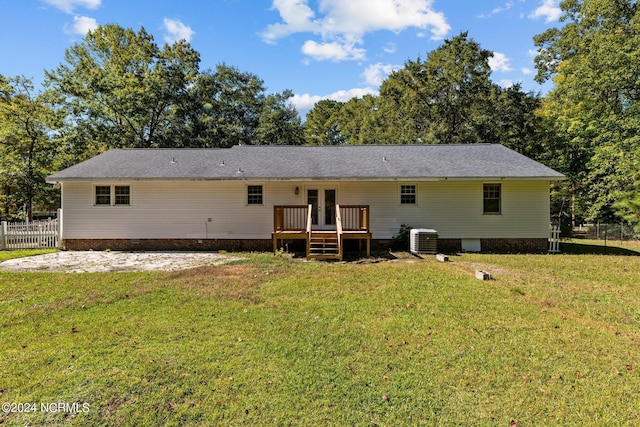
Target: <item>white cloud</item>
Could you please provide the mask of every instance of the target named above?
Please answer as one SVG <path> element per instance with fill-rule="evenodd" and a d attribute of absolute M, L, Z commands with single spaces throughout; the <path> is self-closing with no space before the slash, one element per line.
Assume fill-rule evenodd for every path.
<path fill-rule="evenodd" d="M 489 14 L 484 14 L 484 13 L 478 16 L 478 18 L 488 18 L 493 15 L 499 14 L 503 12 L 505 12 L 509 10 L 513 7 L 513 1 L 507 1 L 505 5 L 503 6 L 494 8 Z"/>
<path fill-rule="evenodd" d="M 335 92 L 329 95 L 322 96 L 306 94 L 301 94 L 303 95 L 296 94 L 289 99 L 300 115 L 303 117 L 310 111 L 317 102 L 324 99 L 328 99 L 342 102 L 346 102 L 353 98 L 362 97 L 366 95 L 377 95 L 378 91 L 370 87 L 365 88 L 356 88 L 348 90 L 343 90 Z"/>
<path fill-rule="evenodd" d="M 392 42 L 388 42 L 383 48 L 383 51 L 390 54 L 395 53 L 397 49 L 396 44 Z"/>
<path fill-rule="evenodd" d="M 489 58 L 488 62 L 490 67 L 492 71 L 508 72 L 513 70 L 510 64 L 510 60 L 508 59 L 506 55 L 498 52 L 494 52 L 493 57 Z"/>
<path fill-rule="evenodd" d="M 98 26 L 96 19 L 84 16 L 73 16 L 73 26 L 65 25 L 64 29 L 65 33 L 72 35 L 78 34 L 83 36 L 87 34 L 87 32 L 95 30 Z"/>
<path fill-rule="evenodd" d="M 384 80 L 389 74 L 395 70 L 402 68 L 402 65 L 395 65 L 378 63 L 369 66 L 366 68 L 362 75 L 364 77 L 365 83 L 371 86 L 380 86 Z"/>
<path fill-rule="evenodd" d="M 309 41 L 305 42 L 301 49 L 304 54 L 317 60 L 330 60 L 334 61 L 351 60 L 361 60 L 365 59 L 365 49 L 356 48 L 353 43 L 349 44 L 341 44 L 336 42 L 326 43 L 318 43 L 310 39 Z"/>
<path fill-rule="evenodd" d="M 165 42 L 169 43 L 173 43 L 179 40 L 183 39 L 190 43 L 192 37 L 195 33 L 191 28 L 183 23 L 179 20 L 164 18 L 164 29 L 167 33 L 164 37 Z"/>
<path fill-rule="evenodd" d="M 543 0 L 541 5 L 532 13 L 529 16 L 530 18 L 535 19 L 543 17 L 547 23 L 558 21 L 561 15 L 562 15 L 562 11 L 559 6 L 560 0 Z"/>
<path fill-rule="evenodd" d="M 55 7 L 67 13 L 72 14 L 76 6 L 77 7 L 82 7 L 88 9 L 97 9 L 101 4 L 103 0 L 42 0 L 43 2 Z"/>
<path fill-rule="evenodd" d="M 498 82 L 498 83 L 501 87 L 505 88 L 509 88 L 513 86 L 514 86 L 514 82 L 511 80 L 507 79 L 503 79 Z"/>
<path fill-rule="evenodd" d="M 273 0 L 272 8 L 279 12 L 282 22 L 269 25 L 262 34 L 263 42 L 274 43 L 280 39 L 296 33 L 311 33 L 320 36 L 322 42 L 304 43 L 314 53 L 321 46 L 334 50 L 337 56 L 321 55 L 317 56 L 329 60 L 337 60 L 352 59 L 356 56 L 364 57 L 365 49 L 355 49 L 355 44 L 362 45 L 364 34 L 383 30 L 397 32 L 410 28 L 417 28 L 430 31 L 432 39 L 443 39 L 451 29 L 443 13 L 432 10 L 433 0 L 319 0 L 316 12 L 309 5 L 309 0 Z M 344 51 L 359 52 L 355 55 L 344 55 Z M 336 44 L 342 45 L 344 49 L 335 49 Z"/>
<path fill-rule="evenodd" d="M 363 34 L 367 32 L 382 30 L 401 31 L 410 27 L 425 29 L 429 28 L 434 39 L 442 39 L 448 32 L 450 28 L 443 13 L 433 11 L 431 7 L 434 0 L 320 0 L 320 10 L 327 12 L 325 18 L 321 21 L 324 29 L 331 32 Z"/>
<path fill-rule="evenodd" d="M 524 67 L 526 68 L 522 68 L 521 71 L 524 75 L 528 75 L 532 74 L 533 71 L 531 69 Z"/>
<path fill-rule="evenodd" d="M 313 11 L 307 4 L 307 0 L 273 0 L 272 9 L 277 9 L 284 23 L 272 24 L 268 26 L 266 31 L 262 33 L 263 40 L 268 43 L 272 43 L 279 39 L 298 32 L 320 32 L 320 26 L 312 19 L 316 16 Z"/>

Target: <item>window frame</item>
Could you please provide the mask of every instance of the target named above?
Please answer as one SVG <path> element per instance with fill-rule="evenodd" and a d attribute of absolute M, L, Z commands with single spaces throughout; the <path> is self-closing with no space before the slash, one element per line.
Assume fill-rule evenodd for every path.
<path fill-rule="evenodd" d="M 111 206 L 112 201 L 111 194 L 111 185 L 94 185 L 93 196 L 93 202 L 94 206 Z M 101 197 L 107 197 L 106 202 L 99 201 Z M 109 192 L 103 192 L 99 194 L 99 190 L 105 190 L 106 188 Z"/>
<path fill-rule="evenodd" d="M 130 184 L 93 184 L 93 207 L 114 207 L 116 206 L 121 207 L 131 206 L 132 195 L 131 186 Z M 126 194 L 118 194 L 117 188 L 119 189 L 126 188 L 128 189 Z M 108 189 L 108 194 L 106 193 L 98 194 L 99 189 Z M 123 203 L 121 199 L 120 202 L 117 198 L 126 196 L 127 203 Z M 99 203 L 99 197 L 103 197 L 105 200 Z M 105 202 L 107 197 L 108 199 L 108 203 Z"/>
<path fill-rule="evenodd" d="M 482 194 L 483 198 L 483 215 L 502 215 L 502 183 L 483 183 L 483 190 Z M 487 210 L 487 203 L 495 203 L 497 200 L 497 210 Z M 497 198 L 495 195 L 495 191 L 497 187 Z"/>
<path fill-rule="evenodd" d="M 418 206 L 418 188 L 417 184 L 413 183 L 406 183 L 404 184 L 400 184 L 399 191 L 400 199 L 399 201 L 401 206 Z M 403 192 L 408 187 L 413 187 L 413 192 Z M 413 196 L 413 201 L 405 201 L 405 197 L 409 197 Z"/>
<path fill-rule="evenodd" d="M 253 185 L 247 185 L 246 190 L 247 199 L 246 200 L 248 206 L 264 206 L 264 186 L 261 184 L 255 184 L 257 185 L 251 184 Z M 252 188 L 254 190 L 259 189 L 259 193 L 251 193 Z"/>
<path fill-rule="evenodd" d="M 116 206 L 130 206 L 131 204 L 131 189 L 130 185 L 114 185 L 113 188 L 114 195 L 113 200 L 113 205 Z M 126 203 L 122 203 L 118 201 L 118 196 L 122 197 L 126 196 Z M 125 188 L 127 189 L 126 194 L 118 194 L 118 189 L 120 188 L 121 189 Z"/>

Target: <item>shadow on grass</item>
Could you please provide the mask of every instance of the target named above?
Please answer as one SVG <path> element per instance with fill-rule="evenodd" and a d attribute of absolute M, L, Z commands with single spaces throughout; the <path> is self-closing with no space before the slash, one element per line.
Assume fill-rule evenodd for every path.
<path fill-rule="evenodd" d="M 640 249 L 636 250 L 610 245 L 604 246 L 604 243 L 600 244 L 596 244 L 577 242 L 575 240 L 570 242 L 561 242 L 560 249 L 562 254 L 594 255 L 600 254 L 601 255 L 637 256 L 640 256 Z"/>

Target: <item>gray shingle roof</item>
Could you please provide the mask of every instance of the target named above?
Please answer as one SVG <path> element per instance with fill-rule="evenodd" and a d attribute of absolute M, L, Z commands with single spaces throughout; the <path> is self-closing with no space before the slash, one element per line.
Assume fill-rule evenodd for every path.
<path fill-rule="evenodd" d="M 551 180 L 564 179 L 563 175 L 539 163 L 501 145 L 485 144 L 470 144 L 466 145 L 414 145 L 340 146 L 238 146 L 225 149 L 120 149 L 112 150 L 47 177 L 47 182 L 119 180 L 384 180 L 489 179 L 493 178 Z"/>

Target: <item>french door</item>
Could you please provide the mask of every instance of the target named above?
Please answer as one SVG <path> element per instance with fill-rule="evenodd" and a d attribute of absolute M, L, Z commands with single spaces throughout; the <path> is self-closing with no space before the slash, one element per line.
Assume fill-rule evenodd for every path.
<path fill-rule="evenodd" d="M 307 188 L 306 192 L 307 196 L 307 204 L 312 204 L 312 224 L 314 229 L 319 230 L 336 230 L 336 218 L 337 190 L 335 187 L 317 187 L 315 188 Z"/>

